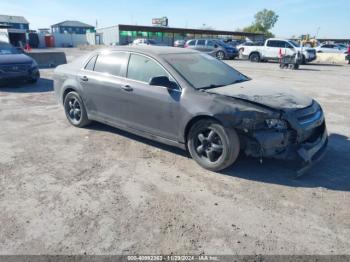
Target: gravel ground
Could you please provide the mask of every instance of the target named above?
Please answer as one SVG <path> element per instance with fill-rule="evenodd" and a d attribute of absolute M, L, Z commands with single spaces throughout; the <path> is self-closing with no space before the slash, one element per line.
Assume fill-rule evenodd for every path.
<path fill-rule="evenodd" d="M 326 115 L 330 139 L 328 152 L 321 162 L 301 178 L 294 179 L 293 168 L 282 161 L 266 160 L 261 165 L 258 160 L 241 156 L 233 167 L 222 173 L 215 173 L 202 169 L 181 150 L 166 146 L 96 123 L 85 129 L 74 128 L 68 124 L 61 106 L 57 105 L 53 95 L 51 69 L 42 69 L 42 78 L 37 85 L 12 86 L 0 89 L 0 254 L 157 254 L 161 253 L 194 254 L 350 254 L 350 102 L 350 66 L 312 65 L 302 66 L 299 71 L 280 70 L 275 63 L 254 64 L 246 61 L 229 61 L 235 68 L 255 79 L 267 79 L 302 91 L 318 100 L 322 105 Z"/>

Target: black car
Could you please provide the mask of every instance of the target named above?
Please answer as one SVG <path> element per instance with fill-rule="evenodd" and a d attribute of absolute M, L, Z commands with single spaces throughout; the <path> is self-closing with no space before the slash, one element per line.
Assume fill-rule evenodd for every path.
<path fill-rule="evenodd" d="M 0 42 L 0 84 L 6 84 L 12 81 L 26 81 L 30 83 L 35 83 L 40 77 L 38 66 L 35 60 L 25 54 L 20 50 L 9 44 L 4 42 Z"/>
<path fill-rule="evenodd" d="M 225 63 L 211 56 L 194 50 L 170 47 L 160 47 L 145 46 L 141 47 L 120 47 L 113 49 L 93 52 L 73 63 L 56 67 L 53 79 L 55 94 L 64 108 L 68 122 L 77 127 L 84 127 L 93 119 L 139 135 L 188 150 L 193 158 L 202 166 L 210 170 L 216 171 L 226 168 L 236 161 L 239 152 L 259 158 L 269 157 L 283 159 L 298 159 L 305 163 L 310 163 L 320 158 L 327 145 L 327 133 L 324 115 L 321 106 L 314 100 L 304 95 L 266 81 L 259 81 L 250 79 Z"/>

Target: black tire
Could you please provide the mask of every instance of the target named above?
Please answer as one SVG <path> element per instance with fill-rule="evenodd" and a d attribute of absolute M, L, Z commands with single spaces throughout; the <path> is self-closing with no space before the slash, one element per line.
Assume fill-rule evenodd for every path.
<path fill-rule="evenodd" d="M 86 110 L 83 102 L 81 98 L 77 92 L 72 91 L 67 94 L 64 99 L 64 108 L 66 116 L 68 120 L 73 126 L 78 127 L 82 127 L 86 126 L 92 122 L 88 119 Z"/>
<path fill-rule="evenodd" d="M 218 51 L 216 54 L 216 58 L 220 60 L 224 60 L 225 58 L 225 53 L 222 51 Z"/>
<path fill-rule="evenodd" d="M 28 83 L 33 84 L 37 83 L 38 79 L 39 78 L 33 78 L 35 79 L 30 79 L 29 78 Z"/>
<path fill-rule="evenodd" d="M 301 64 L 304 65 L 307 63 L 306 60 L 305 56 L 303 55 L 302 54 Z"/>
<path fill-rule="evenodd" d="M 261 59 L 259 53 L 252 53 L 249 57 L 250 61 L 253 62 L 260 62 Z"/>
<path fill-rule="evenodd" d="M 28 83 L 33 84 L 37 83 L 37 82 L 40 78 L 40 74 L 38 71 L 37 73 L 30 78 L 29 77 Z"/>
<path fill-rule="evenodd" d="M 190 130 L 187 137 L 187 147 L 193 159 L 201 166 L 206 169 L 213 171 L 219 171 L 228 167 L 234 163 L 238 156 L 240 149 L 240 142 L 237 133 L 232 129 L 226 129 L 216 121 L 207 119 L 205 120 L 200 120 L 193 125 Z"/>

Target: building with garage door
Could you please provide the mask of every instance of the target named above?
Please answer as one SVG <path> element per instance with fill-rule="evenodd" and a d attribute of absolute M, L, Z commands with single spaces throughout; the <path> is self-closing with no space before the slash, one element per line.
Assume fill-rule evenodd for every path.
<path fill-rule="evenodd" d="M 1 15 L 0 16 L 0 27 L 5 28 L 6 28 L 7 33 L 9 42 L 13 45 L 18 46 L 22 45 L 24 46 L 26 42 L 26 33 L 28 32 L 29 28 L 29 23 L 23 16 Z"/>

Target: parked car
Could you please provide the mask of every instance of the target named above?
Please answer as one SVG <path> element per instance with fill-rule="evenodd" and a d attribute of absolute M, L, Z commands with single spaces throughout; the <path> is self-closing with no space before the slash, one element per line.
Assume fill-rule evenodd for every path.
<path fill-rule="evenodd" d="M 184 40 L 176 40 L 174 43 L 174 47 L 182 47 L 182 49 L 185 45 L 186 41 Z"/>
<path fill-rule="evenodd" d="M 265 61 L 272 60 L 278 61 L 280 57 L 280 51 L 283 55 L 292 56 L 298 52 L 302 52 L 302 63 L 310 62 L 316 59 L 316 53 L 315 49 L 311 48 L 301 48 L 299 44 L 296 41 L 276 38 L 271 38 L 266 40 L 263 46 L 246 46 L 242 53 L 242 57 L 250 59 L 250 61 L 255 62 Z"/>
<path fill-rule="evenodd" d="M 132 45 L 158 45 L 158 43 L 154 40 L 153 39 L 139 38 L 140 39 L 135 39 L 132 43 Z"/>
<path fill-rule="evenodd" d="M 225 63 L 206 54 L 194 50 L 169 47 L 129 47 L 131 46 L 93 52 L 72 63 L 59 66 L 54 71 L 54 89 L 59 103 L 63 105 L 67 119 L 73 126 L 80 127 L 87 126 L 92 119 L 147 138 L 188 150 L 195 161 L 204 168 L 215 171 L 222 170 L 235 162 L 240 152 L 259 158 L 297 159 L 306 164 L 320 158 L 327 145 L 327 134 L 325 120 L 321 106 L 314 100 L 293 90 L 289 90 L 269 82 L 255 81 L 237 71 Z"/>
<path fill-rule="evenodd" d="M 192 49 L 209 54 L 210 55 L 214 56 L 220 60 L 227 59 L 233 59 L 237 57 L 238 56 L 238 52 L 236 48 L 228 45 L 221 41 L 216 39 L 193 39 L 187 41 L 184 47 Z"/>
<path fill-rule="evenodd" d="M 342 45 L 334 44 L 321 44 L 315 48 L 317 53 L 346 53 L 347 51 L 346 47 L 340 46 Z"/>
<path fill-rule="evenodd" d="M 31 83 L 35 83 L 40 77 L 38 66 L 35 60 L 25 54 L 19 49 L 6 42 L 0 42 L 0 84 L 6 84 L 10 81 L 16 80 L 19 81 L 26 81 Z"/>

